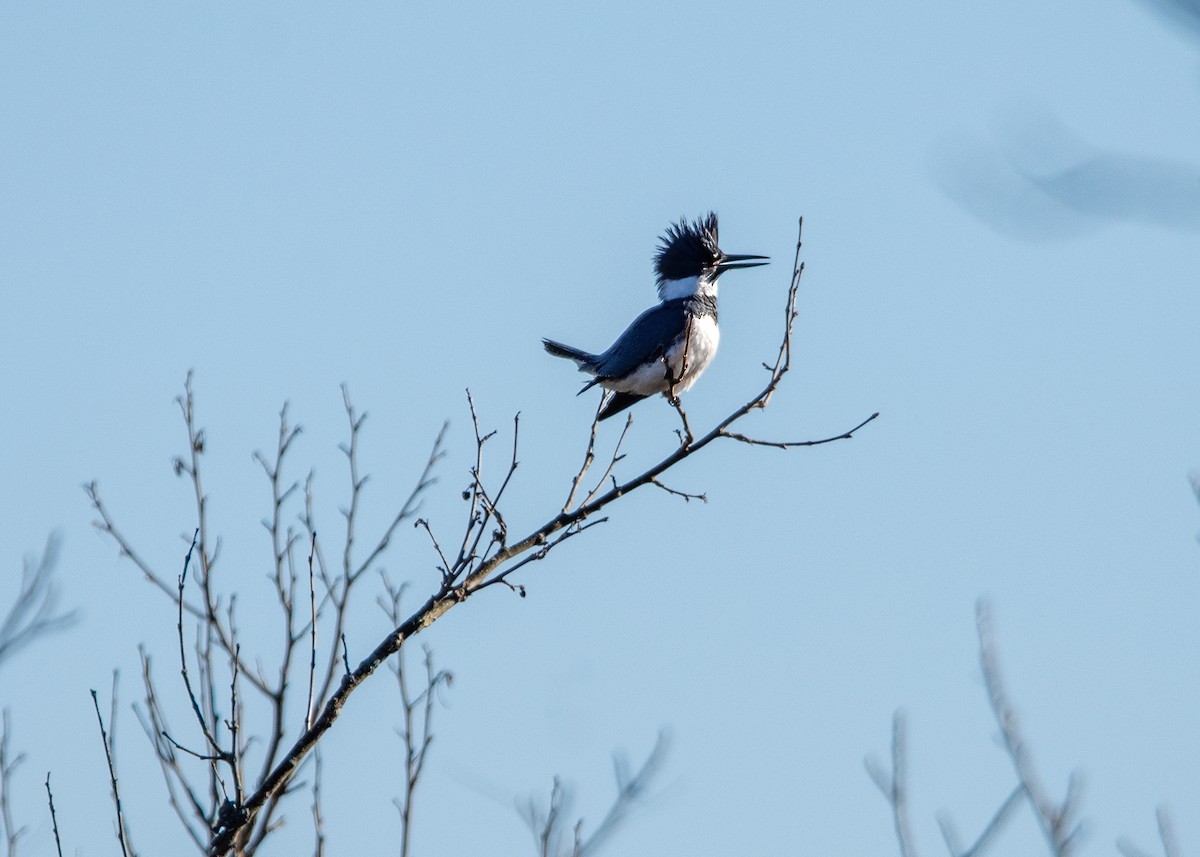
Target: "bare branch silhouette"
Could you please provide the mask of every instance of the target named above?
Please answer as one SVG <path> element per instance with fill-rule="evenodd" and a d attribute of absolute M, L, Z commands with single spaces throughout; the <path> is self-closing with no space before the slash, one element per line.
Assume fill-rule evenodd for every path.
<path fill-rule="evenodd" d="M 977 857 L 982 854 L 1007 821 L 1013 810 L 1019 805 L 1024 795 L 1023 789 L 1017 785 L 997 810 L 971 846 L 964 849 L 959 846 L 956 832 L 947 814 L 939 815 L 938 822 L 951 857 Z"/>
<path fill-rule="evenodd" d="M 351 590 L 377 562 L 401 523 L 413 517 L 424 491 L 433 483 L 432 468 L 441 457 L 444 427 L 409 497 L 380 534 L 372 539 L 365 559 L 353 551 L 362 488 L 367 479 L 358 473 L 357 442 L 365 417 L 357 414 L 344 387 L 343 396 L 351 428 L 349 444 L 343 447 L 351 473 L 351 501 L 346 511 L 347 543 L 340 574 L 329 574 L 316 537 L 311 473 L 304 484 L 304 505 L 298 521 L 309 541 L 309 604 L 297 604 L 298 577 L 296 552 L 302 536 L 287 521 L 287 511 L 300 486 L 286 477 L 288 455 L 302 428 L 290 424 L 287 406 L 281 410 L 274 454 L 254 453 L 270 486 L 271 512 L 263 524 L 271 543 L 272 561 L 269 577 L 279 609 L 282 635 L 274 669 L 264 669 L 260 656 L 248 662 L 237 639 L 236 593 L 222 594 L 214 576 L 220 541 L 213 548 L 207 525 L 207 498 L 202 477 L 205 432 L 197 424 L 194 392 L 190 373 L 179 403 L 187 433 L 189 453 L 174 460 L 175 472 L 190 480 L 198 522 L 188 546 L 183 572 L 170 587 L 166 578 L 132 547 L 107 509 L 95 484 L 84 486 L 98 517 L 96 528 L 113 538 L 123 555 L 130 558 L 150 583 L 169 597 L 175 608 L 179 674 L 204 746 L 193 749 L 172 736 L 147 653 L 142 653 L 145 698 L 134 708 L 159 761 L 170 805 L 199 851 L 204 852 L 220 830 L 238 829 L 233 845 L 239 854 L 252 855 L 277 823 L 279 803 L 290 790 L 280 789 L 267 798 L 252 821 L 243 807 L 247 741 L 253 742 L 262 767 L 255 783 L 277 765 L 291 727 L 289 713 L 298 707 L 291 689 L 302 660 L 308 692 L 298 732 L 305 731 L 348 661 L 344 633 Z M 243 679 L 252 692 L 255 712 L 266 706 L 269 725 L 246 731 L 241 689 Z M 203 787 L 187 762 L 189 757 L 203 762 Z M 319 624 L 331 630 L 326 648 L 317 650 Z M 188 622 L 196 625 L 193 653 L 187 652 Z M 296 648 L 306 642 L 308 650 L 302 657 Z M 220 701 L 225 696 L 228 714 Z"/>
<path fill-rule="evenodd" d="M 513 455 L 495 493 L 488 491 L 483 473 L 486 445 L 496 434 L 482 431 L 472 398 L 468 397 L 476 439 L 476 459 L 464 497 L 468 500 L 468 517 L 455 555 L 437 551 L 443 569 L 439 586 L 416 611 L 387 635 L 357 667 L 343 675 L 337 688 L 325 699 L 320 713 L 244 803 L 248 823 L 287 786 L 297 768 L 340 714 L 348 698 L 383 662 L 400 650 L 405 642 L 478 591 L 495 584 L 511 585 L 506 578 L 519 568 L 545 557 L 554 547 L 605 520 L 597 514 L 623 496 L 654 481 L 673 466 L 720 438 L 753 443 L 746 435 L 732 435 L 729 428 L 753 410 L 765 408 L 790 368 L 792 331 L 797 317 L 796 305 L 803 267 L 799 259 L 801 243 L 798 239 L 792 277 L 787 296 L 782 339 L 774 364 L 766 367 L 771 376 L 759 392 L 695 442 L 682 445 L 641 474 L 620 483 L 613 477 L 613 487 L 563 511 L 515 542 L 511 541 L 498 504 L 518 465 L 516 448 L 519 420 L 514 420 Z M 232 846 L 239 829 L 220 830 L 209 849 L 212 854 L 223 854 Z M 594 434 L 589 440 L 582 476 L 576 476 L 576 486 L 581 482 L 594 459 Z M 827 440 L 848 438 L 858 429 L 875 418 L 877 414 L 862 421 L 856 428 Z"/>
<path fill-rule="evenodd" d="M 1005 748 L 1012 762 L 1020 786 L 1034 812 L 1052 853 L 1058 857 L 1067 857 L 1072 853 L 1080 828 L 1077 821 L 1078 781 L 1074 774 L 1070 778 L 1066 794 L 1061 802 L 1051 801 L 1043 790 L 1033 766 L 1028 748 L 1018 727 L 1017 717 L 1009 701 L 1002 681 L 994 639 L 990 609 L 984 604 L 980 604 L 977 613 L 981 668 L 993 713 L 1001 732 Z"/>
<path fill-rule="evenodd" d="M 52 533 L 47 539 L 46 545 L 40 556 L 31 555 L 24 557 L 19 587 L 10 607 L 0 618 L 0 665 L 42 637 L 69 627 L 77 619 L 74 611 L 60 612 L 58 608 L 58 592 L 53 578 L 61 547 L 61 537 Z M 16 857 L 21 842 L 27 830 L 26 826 L 17 824 L 13 814 L 12 797 L 15 792 L 14 775 L 25 759 L 24 753 L 12 753 L 11 742 L 13 733 L 9 709 L 5 707 L 0 718 L 0 829 L 7 857 Z"/>
<path fill-rule="evenodd" d="M 533 835 L 538 857 L 585 857 L 596 853 L 613 834 L 637 803 L 644 798 L 649 785 L 664 761 L 668 745 L 666 734 L 660 733 L 647 757 L 636 771 L 631 771 L 626 760 L 619 755 L 614 755 L 613 762 L 617 792 L 603 817 L 592 833 L 585 837 L 583 833 L 585 826 L 583 818 L 569 819 L 572 807 L 572 790 L 556 776 L 553 781 L 548 803 L 544 807 L 532 798 L 517 808 Z"/>
<path fill-rule="evenodd" d="M 61 539 L 53 533 L 47 540 L 46 546 L 40 557 L 26 557 L 23 562 L 21 581 L 17 595 L 8 611 L 0 620 L 0 664 L 39 637 L 68 627 L 77 619 L 74 611 L 63 613 L 57 612 L 58 593 L 53 581 L 53 575 L 61 547 Z"/>
<path fill-rule="evenodd" d="M 395 729 L 404 746 L 404 761 L 403 794 L 393 799 L 401 820 L 400 857 L 408 857 L 410 850 L 414 798 L 433 740 L 433 711 L 439 687 L 451 685 L 453 678 L 452 674 L 444 670 L 435 670 L 431 650 L 425 646 L 423 659 L 424 673 L 422 687 L 416 695 L 412 692 L 403 649 L 396 655 L 392 666 L 401 700 L 402 725 Z M 394 584 L 382 574 L 386 597 L 380 595 L 379 602 L 392 624 L 399 624 L 404 618 L 400 608 L 405 586 Z"/>
<path fill-rule="evenodd" d="M 58 822 L 54 804 L 53 795 L 50 784 L 50 774 L 48 771 L 45 784 L 52 824 L 52 828 L 58 857 L 63 857 L 62 846 L 58 825 Z"/>
<path fill-rule="evenodd" d="M 321 755 L 319 749 L 314 754 L 314 773 L 313 777 L 311 810 L 313 818 L 314 834 L 314 857 L 323 857 L 325 842 L 324 820 L 321 805 L 321 798 L 322 764 Z"/>
<path fill-rule="evenodd" d="M 852 429 L 820 440 L 759 440 L 733 427 L 752 411 L 766 408 L 790 368 L 792 334 L 803 267 L 800 238 L 786 297 L 780 344 L 761 389 L 706 433 L 696 435 L 677 402 L 683 428 L 680 444 L 637 476 L 622 475 L 623 449 L 633 422 L 628 419 L 599 478 L 593 483 L 599 420 L 593 420 L 583 460 L 561 509 L 521 537 L 513 537 L 505 509 L 506 494 L 519 468 L 520 414 L 514 416 L 510 448 L 495 475 L 490 470 L 494 431 L 485 430 L 469 390 L 467 396 L 475 442 L 475 457 L 464 492 L 466 519 L 452 538 L 440 538 L 429 520 L 416 518 L 424 492 L 433 484 L 432 469 L 442 456 L 444 425 L 412 491 L 379 535 L 360 553 L 358 524 L 366 477 L 359 472 L 358 447 L 364 420 L 343 386 L 343 401 L 349 425 L 349 441 L 343 448 L 351 480 L 340 569 L 333 571 L 316 536 L 312 474 L 304 482 L 300 532 L 287 523 L 286 511 L 301 487 L 287 476 L 289 453 L 302 429 L 290 424 L 286 406 L 281 410 L 274 455 L 254 454 L 271 487 L 271 513 L 264 522 L 272 547 L 271 581 L 280 611 L 281 640 L 272 665 L 264 667 L 261 655 L 246 656 L 238 642 L 235 593 L 225 594 L 215 576 L 221 548 L 208 523 L 208 497 L 202 476 L 205 435 L 197 420 L 191 374 L 178 401 L 187 434 L 188 452 L 175 460 L 175 472 L 189 481 L 197 518 L 184 569 L 173 585 L 121 533 L 94 483 L 86 487 L 101 529 L 175 607 L 184 690 L 203 736 L 204 748 L 188 750 L 171 736 L 148 656 L 143 656 L 144 701 L 137 712 L 157 754 L 171 804 L 195 843 L 211 854 L 252 855 L 281 820 L 280 801 L 296 787 L 295 776 L 357 688 L 412 637 L 481 590 L 498 584 L 524 595 L 524 586 L 509 579 L 528 565 L 546 558 L 557 546 L 606 521 L 606 507 L 647 485 L 687 500 L 705 497 L 666 486 L 665 472 L 719 439 L 784 449 L 846 439 L 879 415 L 862 420 Z M 392 615 L 393 630 L 353 667 L 345 638 L 352 590 L 379 561 L 402 522 L 412 520 L 429 535 L 439 572 L 432 589 L 408 616 Z M 409 760 L 405 797 L 399 801 L 407 830 L 413 793 L 428 747 L 428 703 L 442 676 L 427 662 L 427 690 L 411 695 L 401 679 Z M 306 610 L 297 603 L 301 540 L 308 539 L 309 603 Z M 240 683 L 252 694 L 255 713 L 267 712 L 269 723 L 251 728 L 245 721 Z M 242 769 L 251 741 L 258 773 L 247 777 Z M 185 642 L 188 622 L 195 624 L 195 644 L 189 657 Z M 195 759 L 204 765 L 205 786 L 194 780 Z M 640 782 L 636 776 L 623 785 L 631 790 Z M 318 625 L 327 644 L 318 646 Z"/>
<path fill-rule="evenodd" d="M 11 806 L 12 778 L 15 771 L 25 759 L 24 754 L 19 753 L 14 757 L 10 748 L 11 731 L 10 712 L 6 707 L 0 715 L 0 831 L 3 835 L 7 857 L 17 857 L 19 843 L 26 831 L 25 826 L 18 826 L 14 820 Z"/>
<path fill-rule="evenodd" d="M 107 731 L 100 711 L 97 692 L 93 689 L 91 693 L 98 722 L 110 776 L 111 787 L 116 816 L 116 834 L 124 857 L 129 857 L 133 852 L 128 842 L 127 830 L 120 796 L 117 773 L 113 755 L 113 746 Z M 113 702 L 115 706 L 115 688 Z M 110 714 L 110 724 L 113 719 Z"/>
<path fill-rule="evenodd" d="M 1055 857 L 1068 857 L 1075 852 L 1082 828 L 1079 820 L 1079 780 L 1071 774 L 1064 797 L 1059 802 L 1048 797 L 1035 771 L 1028 746 L 1018 727 L 1018 720 L 1003 683 L 995 643 L 990 609 L 982 602 L 978 605 L 976 622 L 979 642 L 980 666 L 992 713 L 999 728 L 1003 747 L 1014 769 L 1017 783 L 970 846 L 962 847 L 953 823 L 944 812 L 938 820 L 950 857 L 978 857 L 995 842 L 1019 806 L 1030 808 L 1051 853 Z M 885 774 L 873 760 L 868 760 L 867 768 L 891 807 L 901 857 L 912 857 L 914 847 L 905 796 L 903 719 L 897 713 L 893 728 L 892 774 Z M 1159 825 L 1165 853 L 1169 856 L 1178 853 L 1168 817 L 1160 809 Z M 1123 839 L 1117 846 L 1130 857 L 1140 857 L 1141 853 Z"/>
<path fill-rule="evenodd" d="M 876 760 L 870 757 L 865 761 L 866 770 L 891 807 L 895 831 L 901 857 L 916 857 L 908 812 L 907 793 L 907 770 L 905 718 L 898 710 L 893 717 L 891 752 L 891 771 L 886 773 Z"/>
<path fill-rule="evenodd" d="M 1182 857 L 1182 852 L 1178 844 L 1171 818 L 1166 808 L 1160 805 L 1156 812 L 1156 819 L 1163 857 Z M 1117 839 L 1117 848 L 1124 857 L 1152 857 L 1151 853 L 1141 850 L 1124 837 Z"/>

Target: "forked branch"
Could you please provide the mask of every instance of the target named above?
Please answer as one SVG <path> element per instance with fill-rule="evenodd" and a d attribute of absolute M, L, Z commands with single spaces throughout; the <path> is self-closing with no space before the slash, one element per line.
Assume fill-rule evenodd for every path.
<path fill-rule="evenodd" d="M 586 857 L 596 852 L 644 796 L 651 782 L 661 766 L 668 748 L 667 736 L 661 732 L 648 756 L 636 771 L 631 771 L 626 758 L 614 754 L 613 763 L 616 794 L 595 830 L 585 837 L 582 817 L 571 822 L 572 790 L 556 776 L 553 781 L 548 803 L 544 808 L 533 798 L 517 808 L 533 835 L 538 857 Z"/>
<path fill-rule="evenodd" d="M 1017 717 L 1003 685 L 993 633 L 990 610 L 981 603 L 977 611 L 980 663 L 990 705 L 1001 736 L 1002 745 L 1013 766 L 1017 782 L 970 846 L 963 847 L 949 818 L 944 813 L 938 820 L 950 857 L 978 857 L 998 838 L 1006 823 L 1020 806 L 1027 806 L 1035 817 L 1052 857 L 1069 857 L 1075 850 L 1081 828 L 1078 820 L 1078 779 L 1071 775 L 1063 801 L 1054 801 L 1047 796 L 1036 774 L 1028 748 L 1018 728 Z M 902 718 L 897 713 L 893 728 L 892 773 L 884 773 L 872 759 L 867 762 L 868 771 L 885 796 L 891 808 L 899 850 L 903 857 L 913 857 L 914 847 L 906 802 L 904 731 Z M 1159 823 L 1165 852 L 1171 857 L 1173 844 L 1169 820 L 1160 812 Z M 1130 857 L 1141 857 L 1140 852 L 1123 842 L 1118 846 Z"/>

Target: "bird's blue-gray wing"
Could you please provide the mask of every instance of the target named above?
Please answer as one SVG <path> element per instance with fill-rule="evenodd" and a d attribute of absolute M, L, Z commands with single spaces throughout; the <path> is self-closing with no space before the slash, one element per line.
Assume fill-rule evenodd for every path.
<path fill-rule="evenodd" d="M 666 301 L 648 310 L 637 317 L 607 351 L 598 356 L 596 364 L 597 380 L 621 378 L 648 362 L 661 359 L 667 348 L 683 331 L 687 323 L 687 314 L 684 299 Z"/>

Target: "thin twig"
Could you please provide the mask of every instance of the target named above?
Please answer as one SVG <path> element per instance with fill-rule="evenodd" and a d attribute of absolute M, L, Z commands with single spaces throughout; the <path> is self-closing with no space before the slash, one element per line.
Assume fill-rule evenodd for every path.
<path fill-rule="evenodd" d="M 213 822 L 213 815 L 206 811 L 185 777 L 178 760 L 165 718 L 157 699 L 151 675 L 150 659 L 143 648 L 138 648 L 142 663 L 142 675 L 145 692 L 145 712 L 139 706 L 133 706 L 144 731 L 151 742 L 163 776 L 169 802 L 187 833 L 199 850 L 204 851 L 207 837 L 200 834 L 202 829 L 206 834 Z M 198 829 L 189 815 L 184 809 L 180 794 L 184 794 L 189 811 L 202 826 Z"/>
<path fill-rule="evenodd" d="M 490 578 L 478 584 L 472 591 L 477 591 L 492 585 L 501 584 L 505 585 L 524 596 L 524 587 L 515 587 L 507 581 L 508 577 L 526 565 L 544 559 L 554 547 L 592 527 L 606 523 L 610 519 L 603 517 L 573 525 L 542 545 L 540 549 L 527 554 L 521 559 Z"/>
<path fill-rule="evenodd" d="M 449 424 L 443 422 L 417 481 L 399 510 L 363 560 L 356 563 L 348 549 L 343 553 L 343 570 L 340 591 L 334 599 L 334 619 L 330 639 L 344 643 L 346 616 L 351 588 L 375 563 L 389 544 L 399 525 L 410 519 L 419 511 L 425 491 L 437 482 L 432 474 L 436 464 L 445 456 L 444 445 Z M 343 384 L 343 395 L 351 436 L 349 444 L 341 447 L 347 458 L 351 479 L 351 503 L 345 513 L 347 522 L 347 540 L 351 542 L 355 539 L 359 495 L 367 477 L 359 477 L 357 459 L 358 437 L 366 415 L 358 416 L 349 397 L 348 388 Z M 330 647 L 329 656 L 319 690 L 315 695 L 314 704 L 318 707 L 326 703 L 333 687 L 339 664 L 338 649 L 336 645 Z M 342 665 L 346 661 L 343 652 Z"/>
<path fill-rule="evenodd" d="M 244 789 L 242 775 L 242 761 L 241 744 L 239 738 L 242 720 L 242 708 L 238 691 L 239 683 L 240 644 L 236 644 L 234 653 L 230 658 L 230 717 L 226 724 L 230 732 L 230 749 L 225 760 L 229 765 L 234 784 L 234 800 L 239 806 L 244 797 Z M 231 618 L 230 623 L 231 627 L 236 627 Z M 232 613 L 232 603 L 230 609 Z"/>
<path fill-rule="evenodd" d="M 315 589 L 314 561 L 317 545 L 317 535 L 314 529 L 311 534 L 311 545 L 308 560 L 310 603 L 310 631 L 311 653 L 309 669 L 308 695 L 305 712 L 305 729 L 310 728 L 314 709 L 314 699 L 317 656 L 317 610 Z"/>
<path fill-rule="evenodd" d="M 314 857 L 323 857 L 325 841 L 324 824 L 321 806 L 321 796 L 320 785 L 322 777 L 322 762 L 321 755 L 318 750 L 314 755 L 314 771 L 312 789 L 312 802 L 311 806 L 314 828 Z"/>
<path fill-rule="evenodd" d="M 119 791 L 117 776 L 109 739 L 99 707 L 97 690 L 92 689 L 91 694 L 101 734 L 110 776 L 111 787 L 117 820 L 117 837 L 124 857 L 129 857 L 130 850 L 127 844 L 125 824 Z"/>
<path fill-rule="evenodd" d="M 145 580 L 169 597 L 174 603 L 178 597 L 177 582 L 168 583 L 165 577 L 159 575 L 133 547 L 116 525 L 115 521 L 101 499 L 98 483 L 93 481 L 82 486 L 99 518 L 92 524 L 98 531 L 112 538 L 117 545 L 120 555 L 130 560 L 142 574 Z M 227 633 L 222 623 L 216 623 L 211 630 L 216 634 L 219 645 L 228 653 L 233 650 Z M 208 618 L 207 608 L 186 602 L 183 609 L 194 618 L 202 621 Z M 242 671 L 257 689 L 265 693 L 267 689 L 261 677 L 252 672 L 247 672 L 243 663 Z"/>
<path fill-rule="evenodd" d="M 397 653 L 393 667 L 401 699 L 403 725 L 396 730 L 404 744 L 404 796 L 394 798 L 393 802 L 400 816 L 401 826 L 400 857 L 408 857 L 410 850 L 414 798 L 433 739 L 433 707 L 438 686 L 451 684 L 452 676 L 448 671 L 435 671 L 431 651 L 427 646 L 424 650 L 425 681 L 423 690 L 414 697 L 409 690 L 403 649 Z M 400 602 L 404 587 L 394 587 L 385 577 L 385 585 L 391 600 L 385 609 L 394 624 L 401 622 Z"/>
<path fill-rule="evenodd" d="M 1165 806 L 1158 806 L 1156 813 L 1156 819 L 1161 842 L 1164 850 L 1164 857 L 1178 857 L 1182 854 L 1178 842 L 1170 815 Z"/>
<path fill-rule="evenodd" d="M 163 733 L 162 737 L 172 745 L 176 749 L 198 760 L 212 762 L 221 761 L 222 757 L 218 754 L 206 754 L 195 751 L 183 745 L 167 733 Z"/>
<path fill-rule="evenodd" d="M 693 500 L 698 500 L 704 503 L 709 502 L 705 493 L 690 493 L 677 490 L 669 487 L 656 478 L 651 480 L 651 484 L 674 496 L 680 497 L 686 502 Z"/>
<path fill-rule="evenodd" d="M 993 713 L 1000 730 L 1004 745 L 1012 763 L 1022 790 L 1027 798 L 1052 853 L 1057 857 L 1069 857 L 1081 828 L 1075 819 L 1078 794 L 1078 781 L 1073 774 L 1069 780 L 1066 794 L 1061 803 L 1055 804 L 1045 795 L 1036 774 L 1024 740 L 1018 728 L 1016 715 L 1008 699 L 1003 683 L 994 641 L 991 614 L 986 604 L 981 603 L 977 609 L 977 627 L 979 639 L 981 668 Z"/>
<path fill-rule="evenodd" d="M 5 854 L 11 857 L 16 857 L 20 840 L 26 831 L 25 826 L 17 827 L 14 822 L 10 800 L 12 790 L 12 775 L 26 757 L 20 753 L 14 758 L 10 756 L 9 744 L 11 735 L 10 711 L 5 707 L 0 718 L 0 826 L 3 830 L 6 847 Z"/>
<path fill-rule="evenodd" d="M 58 857 L 63 857 L 62 846 L 57 819 L 50 782 L 50 773 L 48 770 L 45 785 L 48 798 L 49 808 L 52 821 L 52 826 Z"/>
<path fill-rule="evenodd" d="M 0 664 L 20 649 L 42 636 L 69 627 L 76 619 L 76 612 L 57 613 L 58 593 L 53 581 L 53 574 L 61 548 L 61 538 L 55 533 L 48 537 L 45 548 L 40 557 L 26 557 L 23 563 L 20 587 L 10 609 L 0 620 Z"/>
<path fill-rule="evenodd" d="M 271 540 L 272 564 L 271 579 L 282 619 L 281 655 L 274 680 L 264 679 L 263 694 L 271 715 L 270 731 L 266 736 L 260 771 L 260 777 L 274 764 L 282 748 L 287 726 L 287 691 L 291 678 L 291 670 L 303 632 L 295 630 L 297 612 L 296 597 L 298 582 L 295 553 L 300 537 L 284 521 L 285 506 L 299 488 L 298 482 L 285 483 L 284 476 L 288 454 L 303 428 L 299 425 L 291 426 L 288 417 L 288 406 L 286 401 L 280 410 L 274 455 L 271 460 L 257 450 L 252 457 L 260 463 L 269 483 L 271 492 L 271 517 L 262 522 Z M 230 638 L 236 636 L 232 616 L 228 624 Z M 228 795 L 222 795 L 221 808 L 229 799 Z M 238 786 L 236 800 L 240 802 L 242 790 Z M 269 824 L 269 813 L 259 832 Z M 233 811 L 225 809 L 226 817 Z"/>
<path fill-rule="evenodd" d="M 618 438 L 607 466 L 604 472 L 598 480 L 595 486 L 587 495 L 583 501 L 583 505 L 589 504 L 605 486 L 612 475 L 617 464 L 623 460 L 625 456 L 621 452 L 622 446 L 633 424 L 633 415 L 629 414 Z"/>
<path fill-rule="evenodd" d="M 1159 806 L 1156 811 L 1156 820 L 1160 841 L 1163 851 L 1163 857 L 1181 857 L 1182 853 L 1179 847 L 1170 816 L 1165 806 Z M 1126 837 L 1122 836 L 1117 839 L 1116 844 L 1117 850 L 1125 857 L 1152 857 L 1152 853 L 1138 847 Z"/>
<path fill-rule="evenodd" d="M 1008 818 L 1024 796 L 1023 788 L 1017 785 L 993 815 L 991 819 L 970 847 L 964 850 L 959 849 L 950 820 L 944 816 L 938 818 L 939 825 L 951 857 L 979 857 L 1002 828 Z"/>
<path fill-rule="evenodd" d="M 639 769 L 631 775 L 623 758 L 619 756 L 613 757 L 614 772 L 617 788 L 617 795 L 606 814 L 590 837 L 581 842 L 580 835 L 582 820 L 576 825 L 575 852 L 581 856 L 591 853 L 613 834 L 635 803 L 643 797 L 650 783 L 661 767 L 669 746 L 666 734 L 660 732 L 651 751 Z"/>
<path fill-rule="evenodd" d="M 603 397 L 599 402 L 591 424 L 583 462 L 579 470 L 573 478 L 571 488 L 561 511 L 563 515 L 569 512 L 579 489 L 585 478 L 595 458 L 595 450 L 600 417 L 604 404 Z"/>
<path fill-rule="evenodd" d="M 442 575 L 444 581 L 450 579 L 450 573 L 451 564 L 442 549 L 427 520 L 422 518 L 414 522 L 414 528 L 422 528 L 426 531 L 441 562 L 438 568 Z"/>
<path fill-rule="evenodd" d="M 481 436 L 477 414 L 469 389 L 467 395 L 476 436 L 477 458 L 476 465 L 471 472 L 473 483 L 470 489 L 472 515 L 471 522 L 464 539 L 464 546 L 468 540 L 471 546 L 464 552 L 460 550 L 459 559 L 461 568 L 465 568 L 477 562 L 480 558 L 479 545 L 492 520 L 497 520 L 502 532 L 506 530 L 486 492 L 482 478 L 484 443 L 495 435 L 494 431 Z M 503 485 L 506 486 L 517 465 L 514 445 L 514 455 Z M 519 412 L 514 419 L 514 444 L 519 427 Z M 490 553 L 491 544 L 483 553 Z"/>
<path fill-rule="evenodd" d="M 630 772 L 627 762 L 619 755 L 613 756 L 613 766 L 617 792 L 595 831 L 585 838 L 583 834 L 583 818 L 576 820 L 570 827 L 570 851 L 563 851 L 562 846 L 572 805 L 573 792 L 557 776 L 553 779 L 549 801 L 544 812 L 533 798 L 517 808 L 533 835 L 540 857 L 562 857 L 568 853 L 573 857 L 584 857 L 593 853 L 612 836 L 638 801 L 642 799 L 665 757 L 668 744 L 665 733 L 660 733 L 650 753 L 636 772 Z"/>
<path fill-rule="evenodd" d="M 837 435 L 815 440 L 791 441 L 782 442 L 776 441 L 770 441 L 752 438 L 735 432 L 724 432 L 723 436 L 739 442 L 755 445 L 784 449 L 817 446 L 837 441 L 851 439 L 856 432 L 872 421 L 881 416 L 877 411 L 849 430 Z"/>
<path fill-rule="evenodd" d="M 192 707 L 206 742 L 215 755 L 211 757 L 206 754 L 192 753 L 199 758 L 222 758 L 223 752 L 211 731 L 196 696 L 189 676 L 184 639 L 183 615 L 184 593 L 188 569 L 199 535 L 199 529 L 197 528 L 184 560 L 182 571 L 178 578 L 178 597 L 177 634 L 180 662 L 180 672 Z"/>
<path fill-rule="evenodd" d="M 485 496 L 498 527 L 497 531 L 493 538 L 494 543 L 502 547 L 506 544 L 508 528 L 499 507 L 501 500 L 519 465 L 518 450 L 520 411 L 513 418 L 513 440 L 511 460 L 506 473 L 494 497 L 489 498 Z"/>
<path fill-rule="evenodd" d="M 905 720 L 902 712 L 898 711 L 894 714 L 893 722 L 891 752 L 891 772 L 886 774 L 874 759 L 868 758 L 865 763 L 867 771 L 884 796 L 892 810 L 894 827 L 901 857 L 915 857 L 916 852 L 912 837 L 907 805 L 907 765 Z"/>

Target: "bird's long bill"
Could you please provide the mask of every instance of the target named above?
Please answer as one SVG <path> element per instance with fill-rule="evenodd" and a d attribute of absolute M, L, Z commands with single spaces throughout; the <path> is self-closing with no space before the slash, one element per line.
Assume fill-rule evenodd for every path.
<path fill-rule="evenodd" d="M 750 260 L 769 260 L 769 257 L 765 256 L 748 254 L 725 254 L 718 266 L 721 271 L 736 269 L 756 267 L 769 264 L 769 261 L 747 261 Z"/>

